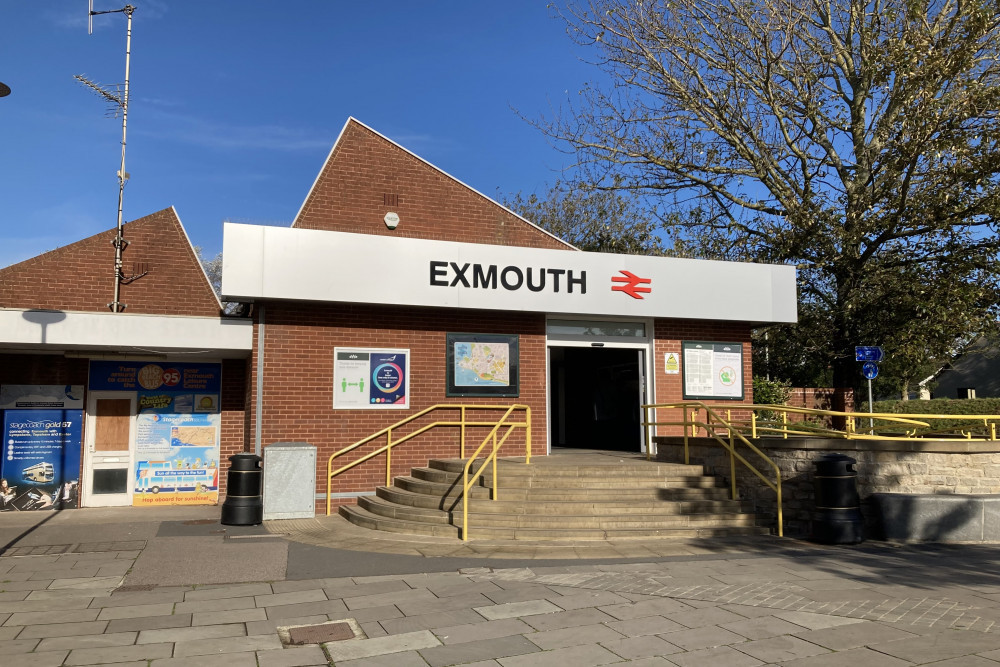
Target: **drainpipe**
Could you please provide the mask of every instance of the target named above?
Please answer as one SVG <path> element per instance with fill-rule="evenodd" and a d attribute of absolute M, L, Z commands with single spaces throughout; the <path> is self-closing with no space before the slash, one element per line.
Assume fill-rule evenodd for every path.
<path fill-rule="evenodd" d="M 262 452 L 262 425 L 263 391 L 264 353 L 265 331 L 265 304 L 259 303 L 259 310 L 257 344 L 257 360 L 255 376 L 256 390 L 256 409 L 254 453 L 259 457 Z"/>

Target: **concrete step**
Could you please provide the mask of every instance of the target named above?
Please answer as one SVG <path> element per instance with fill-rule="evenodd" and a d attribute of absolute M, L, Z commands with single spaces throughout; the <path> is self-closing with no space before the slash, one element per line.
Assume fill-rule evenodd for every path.
<path fill-rule="evenodd" d="M 557 501 L 576 500 L 611 500 L 634 501 L 715 499 L 724 500 L 728 495 L 728 491 L 720 486 L 691 486 L 669 482 L 663 483 L 658 486 L 641 486 L 608 484 L 598 487 L 582 487 L 578 484 L 561 487 L 552 487 L 539 480 L 538 486 L 524 487 L 500 486 L 500 496 L 506 500 Z M 416 493 L 423 493 L 441 498 L 461 496 L 461 485 L 433 482 L 413 477 L 401 476 L 394 479 L 395 486 Z M 485 486 L 487 480 L 471 488 L 471 498 L 490 498 L 490 489 Z M 712 478 L 706 478 L 708 483 L 716 483 Z"/>
<path fill-rule="evenodd" d="M 470 499 L 470 510 L 481 513 L 574 515 L 585 514 L 589 515 L 616 514 L 628 512 L 640 513 L 681 514 L 724 512 L 752 512 L 752 505 L 748 502 L 728 500 L 728 493 L 724 499 L 708 499 L 699 497 L 657 500 L 640 499 L 631 501 L 616 499 L 597 503 L 593 497 L 582 500 L 528 501 L 507 499 L 502 492 L 498 501 L 476 496 Z M 380 487 L 375 491 L 378 497 L 397 504 L 444 510 L 461 509 L 461 498 L 458 494 L 446 497 L 407 491 L 398 487 Z"/>
<path fill-rule="evenodd" d="M 659 530 L 698 527 L 716 527 L 753 526 L 755 518 L 751 515 L 736 513 L 692 514 L 688 515 L 627 512 L 614 515 L 556 515 L 484 513 L 469 511 L 469 526 L 562 529 L 572 528 L 609 530 L 628 529 L 654 529 Z M 373 514 L 390 518 L 441 525 L 446 524 L 459 525 L 461 521 L 461 508 L 456 508 L 452 511 L 399 505 L 379 497 L 364 497 L 359 499 L 359 507 Z"/>
<path fill-rule="evenodd" d="M 653 461 L 646 461 L 642 459 L 626 458 L 619 462 L 612 462 L 601 464 L 560 464 L 557 457 L 534 457 L 531 464 L 525 464 L 522 460 L 498 459 L 497 465 L 504 476 L 590 477 L 602 478 L 611 475 L 642 478 L 648 477 L 703 476 L 704 472 L 703 466 Z M 461 459 L 431 459 L 427 467 L 448 472 L 461 473 L 464 469 L 465 461 Z M 479 469 L 484 461 L 478 459 L 471 470 Z M 556 459 L 557 463 L 552 463 L 549 459 Z"/>
<path fill-rule="evenodd" d="M 498 472 L 498 485 L 504 488 L 599 489 L 605 488 L 674 487 L 709 488 L 718 486 L 718 480 L 712 477 L 701 475 L 672 475 L 628 476 L 620 474 L 614 470 L 608 470 L 603 477 L 576 477 L 565 475 L 513 475 L 504 470 Z M 412 469 L 411 474 L 415 478 L 440 484 L 455 485 L 459 483 L 462 474 L 430 468 L 419 467 Z M 482 486 L 492 486 L 492 474 L 484 474 L 480 477 Z"/>
<path fill-rule="evenodd" d="M 490 526 L 476 526 L 470 519 L 470 535 L 477 539 L 492 539 L 550 541 L 666 538 L 671 539 L 687 539 L 742 535 L 761 535 L 769 533 L 767 529 L 749 525 L 733 526 L 702 526 L 667 528 L 626 527 L 622 528 L 549 528 L 508 526 L 504 527 Z M 339 511 L 348 520 L 357 525 L 379 530 L 398 533 L 431 535 L 449 537 L 460 537 L 460 527 L 448 524 L 427 523 L 377 515 L 359 506 L 342 506 Z"/>

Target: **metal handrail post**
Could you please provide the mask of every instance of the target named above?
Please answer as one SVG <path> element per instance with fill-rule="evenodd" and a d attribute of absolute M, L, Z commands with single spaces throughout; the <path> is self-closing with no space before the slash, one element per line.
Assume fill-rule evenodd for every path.
<path fill-rule="evenodd" d="M 683 423 L 683 429 L 684 437 L 683 435 L 684 445 L 684 461 L 685 465 L 689 464 L 689 443 L 687 423 Z M 682 416 L 686 416 L 687 410 L 682 408 Z"/>
<path fill-rule="evenodd" d="M 461 426 L 460 427 L 460 456 L 463 460 L 465 457 L 465 446 L 466 424 L 466 408 L 463 404 L 460 409 Z"/>
<path fill-rule="evenodd" d="M 735 444 L 732 431 L 729 432 L 730 452 L 731 492 L 731 499 L 735 501 L 738 500 L 737 492 L 736 475 Z"/>
<path fill-rule="evenodd" d="M 778 537 L 783 537 L 783 514 L 781 478 L 780 469 L 776 469 L 776 478 L 777 482 L 776 487 L 777 511 Z"/>
<path fill-rule="evenodd" d="M 392 433 L 391 428 L 387 433 L 386 467 L 386 486 L 391 486 L 391 463 L 392 441 Z"/>
<path fill-rule="evenodd" d="M 782 425 L 783 439 L 788 439 L 788 415 L 787 411 L 782 411 Z"/>
<path fill-rule="evenodd" d="M 492 453 L 491 457 L 492 461 L 492 488 L 491 499 L 498 500 L 497 466 L 497 442 L 496 431 L 494 431 L 492 441 L 493 439 Z"/>
<path fill-rule="evenodd" d="M 751 432 L 752 438 L 757 439 L 757 415 L 755 410 L 751 410 Z"/>
<path fill-rule="evenodd" d="M 525 410 L 525 415 L 526 423 L 525 427 L 526 431 L 526 459 L 525 463 L 526 465 L 530 464 L 532 442 L 531 427 L 532 424 L 531 419 L 531 409 L 528 405 Z"/>

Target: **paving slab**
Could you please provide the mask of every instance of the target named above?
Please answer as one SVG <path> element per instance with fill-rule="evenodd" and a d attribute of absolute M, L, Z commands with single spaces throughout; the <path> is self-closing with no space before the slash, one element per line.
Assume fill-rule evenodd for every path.
<path fill-rule="evenodd" d="M 594 643 L 604 643 L 622 639 L 624 636 L 603 624 L 576 626 L 554 630 L 543 631 L 525 635 L 528 639 L 546 651 L 583 644 Z"/>
<path fill-rule="evenodd" d="M 914 664 L 867 648 L 857 648 L 798 659 L 781 663 L 783 667 L 904 667 Z M 960 664 L 952 667 L 975 667 L 971 663 L 964 663 Z M 988 667 L 996 667 L 996 665 L 986 661 Z M 941 667 L 941 663 L 935 663 L 937 667 Z"/>
<path fill-rule="evenodd" d="M 430 667 L 440 667 L 493 660 L 500 660 L 509 656 L 516 656 L 540 652 L 542 650 L 520 634 L 502 637 L 442 646 L 420 650 L 419 653 Z"/>
<path fill-rule="evenodd" d="M 380 656 L 341 661 L 337 663 L 337 667 L 427 667 L 428 664 L 418 652 L 414 651 L 397 653 L 386 656 Z M 498 667 L 499 663 L 493 662 L 493 667 Z"/>
<path fill-rule="evenodd" d="M 439 646 L 442 644 L 435 635 L 428 630 L 368 639 L 352 640 L 325 644 L 324 648 L 334 662 L 410 651 Z"/>
<path fill-rule="evenodd" d="M 563 611 L 562 608 L 546 600 L 530 600 L 532 601 L 515 602 L 488 606 L 474 607 L 474 610 L 488 620 L 496 620 L 500 619 L 553 613 Z"/>
<path fill-rule="evenodd" d="M 498 662 L 504 667 L 592 667 L 621 662 L 621 658 L 603 647 L 596 644 L 586 644 L 546 651 L 542 653 L 530 654 L 499 658 Z"/>
<path fill-rule="evenodd" d="M 668 655 L 682 652 L 683 649 L 655 635 L 646 635 L 642 636 L 630 637 L 615 640 L 597 640 L 603 647 L 622 658 L 633 661 L 639 658 Z"/>
<path fill-rule="evenodd" d="M 528 633 L 533 632 L 533 628 L 520 619 L 513 618 L 439 628 L 434 632 L 440 639 L 442 644 L 448 645 Z"/>

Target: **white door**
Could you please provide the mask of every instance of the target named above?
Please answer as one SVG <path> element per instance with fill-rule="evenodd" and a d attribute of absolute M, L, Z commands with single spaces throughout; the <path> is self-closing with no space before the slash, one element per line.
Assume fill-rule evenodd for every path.
<path fill-rule="evenodd" d="M 133 455 L 135 435 L 136 394 L 131 392 L 91 392 L 88 399 L 86 450 L 82 501 L 84 506 L 95 507 L 132 505 L 133 481 Z"/>

